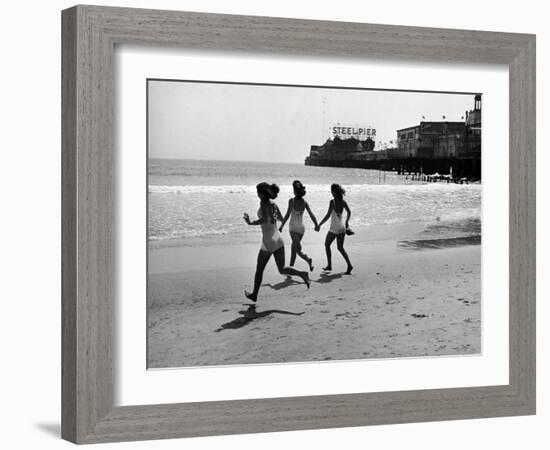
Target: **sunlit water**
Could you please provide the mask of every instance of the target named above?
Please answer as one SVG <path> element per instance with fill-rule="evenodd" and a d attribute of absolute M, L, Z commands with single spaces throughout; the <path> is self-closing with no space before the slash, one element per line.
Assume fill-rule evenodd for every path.
<path fill-rule="evenodd" d="M 298 179 L 307 186 L 306 199 L 319 221 L 326 213 L 331 196 L 330 183 L 340 183 L 346 190 L 346 199 L 352 211 L 351 227 L 416 222 L 438 222 L 443 224 L 474 223 L 479 224 L 481 211 L 481 184 L 460 185 L 451 183 L 420 183 L 390 172 L 383 173 L 376 170 L 320 167 L 314 167 L 297 164 L 284 164 L 244 162 L 174 160 L 159 160 L 151 159 L 148 168 L 148 237 L 152 240 L 163 240 L 234 234 L 242 233 L 247 227 L 242 218 L 244 211 L 255 217 L 259 202 L 254 187 L 260 182 L 278 183 L 281 190 L 276 201 L 284 215 L 289 199 L 292 195 L 291 181 Z M 446 228 L 452 230 L 454 225 Z"/>

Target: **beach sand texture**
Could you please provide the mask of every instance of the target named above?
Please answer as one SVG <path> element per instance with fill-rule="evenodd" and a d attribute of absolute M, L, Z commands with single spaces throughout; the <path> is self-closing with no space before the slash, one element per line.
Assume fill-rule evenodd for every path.
<path fill-rule="evenodd" d="M 196 239 L 169 245 L 149 244 L 148 304 L 148 368 L 341 360 L 477 354 L 481 353 L 481 252 L 479 236 L 450 239 L 423 239 L 423 232 L 428 224 L 415 223 L 395 227 L 385 226 L 381 232 L 374 227 L 357 228 L 354 236 L 346 238 L 346 247 L 355 268 L 351 275 L 344 275 L 345 263 L 333 244 L 333 272 L 322 272 L 325 260 L 323 243 L 326 229 L 319 233 L 308 230 L 304 238 L 304 251 L 314 258 L 311 288 L 307 289 L 301 280 L 287 278 L 279 274 L 272 259 L 268 264 L 256 306 L 244 297 L 244 289 L 251 290 L 260 238 L 259 229 L 250 229 L 245 239 L 214 238 L 203 241 Z M 287 265 L 290 257 L 290 237 L 284 232 Z M 295 267 L 305 271 L 306 263 L 298 258 Z"/>

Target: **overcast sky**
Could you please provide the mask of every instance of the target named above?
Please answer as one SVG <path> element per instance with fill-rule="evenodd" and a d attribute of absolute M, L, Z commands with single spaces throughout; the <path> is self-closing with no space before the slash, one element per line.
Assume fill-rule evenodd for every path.
<path fill-rule="evenodd" d="M 217 84 L 212 83 L 149 81 L 148 87 L 149 103 L 149 158 L 164 158 L 251 161 L 276 162 L 302 162 L 309 153 L 310 145 L 323 143 L 330 135 L 330 127 L 337 125 L 371 127 L 376 129 L 376 142 L 388 142 L 396 139 L 396 130 L 417 124 L 422 120 L 437 120 L 460 121 L 466 110 L 473 110 L 474 94 L 447 94 L 293 87 Z"/>

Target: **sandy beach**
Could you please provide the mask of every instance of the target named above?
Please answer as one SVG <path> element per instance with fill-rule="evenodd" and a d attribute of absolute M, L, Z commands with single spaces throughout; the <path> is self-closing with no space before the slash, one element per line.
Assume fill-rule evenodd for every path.
<path fill-rule="evenodd" d="M 149 252 L 148 305 L 148 368 L 157 368 L 211 365 L 294 362 L 471 354 L 481 352 L 481 252 L 479 236 L 437 237 L 437 224 L 411 223 L 397 226 L 364 227 L 356 230 L 356 235 L 347 238 L 346 247 L 355 268 L 351 275 L 344 275 L 345 263 L 333 246 L 333 272 L 322 272 L 325 261 L 323 242 L 325 234 L 308 230 L 303 241 L 304 249 L 314 260 L 311 289 L 300 281 L 279 275 L 273 260 L 268 264 L 257 304 L 253 304 L 244 297 L 244 289 L 251 289 L 260 238 L 259 230 L 250 228 L 242 236 L 189 239 L 167 243 L 150 242 Z M 287 264 L 290 256 L 289 235 L 284 232 Z M 306 263 L 298 258 L 295 267 L 305 271 Z"/>

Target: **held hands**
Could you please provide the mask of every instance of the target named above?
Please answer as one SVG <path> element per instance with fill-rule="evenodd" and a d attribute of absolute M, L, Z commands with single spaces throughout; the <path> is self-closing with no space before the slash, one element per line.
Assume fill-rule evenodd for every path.
<path fill-rule="evenodd" d="M 321 225 L 316 225 L 314 228 L 316 232 L 319 232 L 321 227 L 319 226 Z"/>
<path fill-rule="evenodd" d="M 250 219 L 248 214 L 246 213 L 244 213 L 243 216 L 244 219 L 247 224 L 250 225 Z"/>
<path fill-rule="evenodd" d="M 283 229 L 283 228 L 282 224 L 279 228 L 279 232 L 282 233 Z"/>

